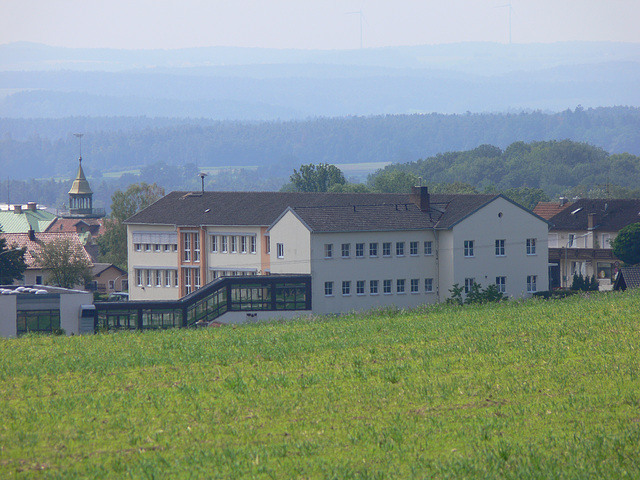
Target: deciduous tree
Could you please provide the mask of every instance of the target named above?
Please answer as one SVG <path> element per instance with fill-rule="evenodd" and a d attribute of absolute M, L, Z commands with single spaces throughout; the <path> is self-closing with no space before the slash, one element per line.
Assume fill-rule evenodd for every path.
<path fill-rule="evenodd" d="M 625 263 L 631 265 L 640 264 L 640 223 L 635 223 L 626 226 L 621 229 L 616 237 L 611 243 L 613 254 Z"/>
<path fill-rule="evenodd" d="M 110 217 L 105 222 L 105 232 L 98 240 L 100 260 L 107 263 L 111 263 L 123 269 L 127 269 L 127 245 L 126 226 L 123 222 L 127 219 L 164 196 L 164 189 L 156 184 L 148 184 L 143 182 L 130 185 L 124 192 L 118 190 L 112 196 L 111 212 Z"/>
<path fill-rule="evenodd" d="M 347 183 L 342 171 L 334 165 L 321 163 L 317 165 L 311 164 L 301 166 L 299 171 L 294 168 L 294 173 L 290 176 L 290 180 L 294 187 L 294 191 L 305 192 L 327 192 L 333 185 L 343 185 Z"/>
<path fill-rule="evenodd" d="M 67 288 L 73 288 L 77 285 L 85 285 L 91 278 L 91 270 L 92 264 L 86 253 L 81 245 L 73 242 L 68 238 L 60 238 L 41 244 L 38 250 L 34 254 L 36 265 L 47 271 L 46 284 Z"/>
<path fill-rule="evenodd" d="M 12 284 L 14 280 L 21 278 L 27 267 L 24 256 L 26 252 L 25 248 L 20 249 L 7 246 L 6 238 L 0 237 L 0 285 L 7 285 Z"/>

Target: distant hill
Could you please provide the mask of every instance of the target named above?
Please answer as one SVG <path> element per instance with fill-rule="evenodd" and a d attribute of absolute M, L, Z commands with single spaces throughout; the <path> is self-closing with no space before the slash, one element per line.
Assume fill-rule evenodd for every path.
<path fill-rule="evenodd" d="M 433 114 L 391 115 L 309 119 L 305 121 L 221 122 L 205 119 L 179 119 L 136 117 L 73 117 L 61 119 L 0 119 L 0 170 L 5 178 L 21 179 L 51 177 L 73 178 L 77 167 L 78 143 L 72 132 L 83 132 L 83 166 L 87 175 L 98 176 L 109 171 L 143 167 L 161 162 L 168 165 L 221 166 L 256 166 L 265 168 L 262 177 L 286 177 L 301 164 L 314 163 L 336 164 L 382 162 L 406 163 L 448 152 L 464 151 L 488 144 L 504 149 L 512 143 L 567 139 L 590 144 L 607 152 L 640 155 L 640 108 L 611 107 L 591 109 L 576 108 L 553 114 L 538 111 L 513 114 L 469 114 L 455 115 Z"/>
<path fill-rule="evenodd" d="M 604 106 L 640 106 L 640 44 L 575 42 L 567 43 L 527 45 L 509 45 L 478 43 L 336 51 L 252 49 L 223 47 L 173 50 L 126 50 L 58 48 L 26 43 L 0 45 L 0 116 L 19 118 L 61 118 L 69 116 L 110 116 L 197 117 L 221 120 L 282 120 L 359 115 L 430 113 L 496 112 L 537 110 L 557 112 L 580 105 L 586 108 Z"/>

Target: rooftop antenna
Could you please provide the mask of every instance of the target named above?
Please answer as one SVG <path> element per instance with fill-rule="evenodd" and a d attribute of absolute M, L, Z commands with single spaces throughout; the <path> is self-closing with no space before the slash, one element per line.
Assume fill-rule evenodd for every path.
<path fill-rule="evenodd" d="M 360 49 L 363 49 L 363 20 L 364 16 L 362 11 L 355 11 L 353 12 L 347 12 L 347 14 L 355 14 L 359 15 L 360 35 Z"/>
<path fill-rule="evenodd" d="M 207 173 L 203 172 L 201 172 L 197 175 L 201 178 L 202 186 L 202 193 L 203 195 L 205 190 L 204 187 L 204 179 L 207 175 Z"/>
<path fill-rule="evenodd" d="M 73 135 L 79 139 L 79 160 L 81 163 L 82 159 L 82 152 L 81 148 L 82 144 L 81 139 L 84 134 L 82 133 L 74 133 Z"/>
<path fill-rule="evenodd" d="M 501 8 L 508 7 L 509 11 L 509 45 L 512 45 L 512 5 L 511 1 L 507 4 L 498 6 L 495 8 Z"/>

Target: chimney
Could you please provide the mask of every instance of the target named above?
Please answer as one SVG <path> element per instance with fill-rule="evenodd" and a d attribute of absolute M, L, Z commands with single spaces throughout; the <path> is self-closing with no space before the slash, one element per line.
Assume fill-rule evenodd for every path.
<path fill-rule="evenodd" d="M 596 214 L 594 213 L 589 213 L 588 216 L 588 230 L 593 230 L 595 226 L 596 222 Z"/>
<path fill-rule="evenodd" d="M 35 241 L 36 239 L 35 235 L 35 231 L 33 229 L 29 229 L 28 232 L 28 237 L 30 241 Z"/>
<path fill-rule="evenodd" d="M 37 203 L 35 202 L 28 202 L 27 205 L 28 210 L 35 211 L 37 210 Z"/>
<path fill-rule="evenodd" d="M 414 186 L 411 193 L 410 198 L 410 202 L 414 203 L 419 207 L 421 211 L 426 212 L 430 211 L 430 197 L 427 186 Z"/>
<path fill-rule="evenodd" d="M 16 204 L 15 206 L 14 204 L 14 213 L 17 214 L 21 214 L 22 212 L 22 205 L 20 205 Z"/>

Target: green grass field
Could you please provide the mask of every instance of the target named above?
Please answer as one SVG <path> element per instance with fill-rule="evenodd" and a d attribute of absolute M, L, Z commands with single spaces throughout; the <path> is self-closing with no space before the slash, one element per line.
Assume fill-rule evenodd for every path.
<path fill-rule="evenodd" d="M 338 479 L 399 478 L 640 478 L 640 292 L 599 294 L 556 301 L 511 302 L 494 306 L 433 307 L 414 312 L 379 311 L 370 314 L 232 327 L 76 337 L 29 337 L 0 341 L 2 364 L 0 368 L 0 478 L 334 478 Z"/>

